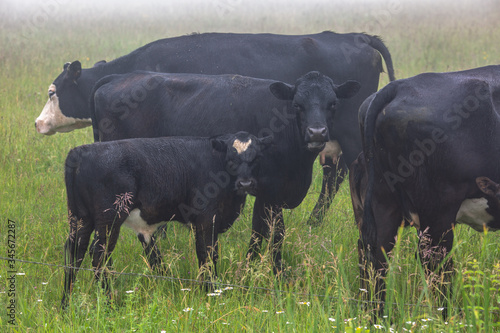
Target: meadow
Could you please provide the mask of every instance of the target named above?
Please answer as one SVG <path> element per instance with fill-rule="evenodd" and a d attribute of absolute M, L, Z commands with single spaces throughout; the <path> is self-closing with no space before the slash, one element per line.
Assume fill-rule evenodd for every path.
<path fill-rule="evenodd" d="M 374 326 L 371 314 L 359 300 L 359 290 L 357 246 L 358 232 L 354 222 L 348 184 L 343 184 L 322 225 L 313 228 L 305 223 L 320 191 L 321 171 L 317 164 L 310 193 L 299 207 L 285 214 L 286 234 L 284 246 L 285 277 L 277 280 L 272 272 L 268 250 L 264 249 L 259 260 L 249 263 L 245 257 L 250 237 L 252 198 L 248 199 L 241 217 L 220 239 L 220 259 L 218 267 L 222 291 L 208 294 L 197 284 L 198 270 L 192 230 L 174 222 L 168 225 L 166 238 L 159 242 L 166 270 L 164 277 L 156 276 L 147 267 L 140 244 L 131 230 L 123 229 L 113 255 L 115 272 L 123 273 L 113 277 L 111 303 L 92 279 L 93 273 L 87 269 L 79 272 L 69 308 L 63 312 L 60 307 L 63 285 L 63 246 L 68 234 L 66 198 L 63 175 L 65 157 L 72 147 L 93 142 L 91 127 L 48 137 L 35 133 L 34 122 L 47 100 L 47 87 L 60 73 L 66 61 L 80 60 L 85 68 L 102 59 L 111 60 L 156 39 L 198 32 L 268 32 L 288 34 L 313 33 L 328 30 L 339 32 L 361 31 L 382 36 L 392 55 L 397 79 L 431 71 L 452 71 L 500 63 L 500 6 L 493 0 L 439 2 L 371 1 L 342 2 L 338 1 L 249 3 L 238 0 L 145 3 L 95 2 L 76 4 L 61 0 L 39 2 L 1 3 L 0 9 L 0 258 L 11 256 L 28 262 L 0 260 L 0 330 L 6 332 L 77 332 L 96 331 L 141 332 L 208 332 L 231 331 L 262 332 L 500 332 L 500 234 L 490 232 L 478 233 L 465 226 L 457 225 L 453 253 L 456 275 L 449 304 L 452 314 L 444 321 L 431 287 L 433 282 L 426 279 L 415 255 L 417 235 L 415 229 L 402 229 L 391 257 L 387 285 L 386 317 Z M 8 241 L 9 230 L 15 231 L 15 244 Z M 382 73 L 380 87 L 388 82 L 387 74 Z M 91 268 L 88 254 L 82 267 Z"/>

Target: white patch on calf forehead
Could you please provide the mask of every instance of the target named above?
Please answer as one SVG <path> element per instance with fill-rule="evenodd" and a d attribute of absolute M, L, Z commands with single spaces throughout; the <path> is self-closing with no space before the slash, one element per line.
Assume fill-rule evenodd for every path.
<path fill-rule="evenodd" d="M 152 236 L 159 226 L 167 222 L 163 222 L 156 224 L 149 224 L 141 218 L 140 213 L 140 209 L 136 208 L 131 211 L 129 215 L 123 223 L 123 224 L 135 231 L 137 235 L 142 234 L 147 244 L 149 244 Z"/>
<path fill-rule="evenodd" d="M 81 119 L 65 116 L 60 109 L 58 96 L 55 93 L 47 102 L 38 118 L 35 121 L 37 132 L 41 134 L 52 135 L 58 132 L 69 132 L 75 129 L 83 128 L 91 125 L 91 119 L 89 118 Z M 56 86 L 52 83 L 49 87 L 49 91 L 56 92 Z"/>
<path fill-rule="evenodd" d="M 493 216 L 490 215 L 486 210 L 489 206 L 486 198 L 477 198 L 475 199 L 468 199 L 464 200 L 457 214 L 456 218 L 457 222 L 468 225 L 474 229 L 478 231 L 483 231 L 483 227 L 494 220 Z"/>
<path fill-rule="evenodd" d="M 233 148 L 235 148 L 236 149 L 238 154 L 240 154 L 246 151 L 251 144 L 252 142 L 252 140 L 251 139 L 247 140 L 249 141 L 243 142 L 237 139 L 236 138 L 233 144 Z"/>

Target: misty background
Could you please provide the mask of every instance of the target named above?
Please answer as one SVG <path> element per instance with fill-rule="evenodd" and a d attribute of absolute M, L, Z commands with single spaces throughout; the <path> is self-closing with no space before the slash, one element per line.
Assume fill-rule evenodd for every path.
<path fill-rule="evenodd" d="M 485 64 L 499 64 L 500 60 L 491 41 L 500 33 L 500 0 L 310 0 L 306 1 L 296 0 L 253 1 L 237 0 L 169 0 L 161 1 L 95 0 L 81 1 L 59 0 L 22 0 L 12 1 L 0 0 L 0 59 L 0 76 L 7 74 L 5 59 L 14 57 L 31 69 L 47 63 L 47 58 L 54 58 L 60 65 L 51 72 L 51 76 L 60 71 L 63 63 L 79 59 L 84 67 L 89 67 L 99 60 L 111 60 L 157 39 L 194 33 L 217 32 L 298 34 L 318 33 L 327 30 L 340 33 L 353 32 L 364 32 L 381 37 L 393 55 L 397 78 L 407 77 L 423 71 L 438 71 L 459 70 Z M 26 52 L 35 43 L 47 43 L 50 47 L 50 53 L 33 56 Z M 468 66 L 441 65 L 447 58 L 460 58 Z M 109 40 L 108 36 L 113 36 L 115 45 L 110 49 Z M 473 43 L 472 47 L 462 46 L 462 42 Z"/>
<path fill-rule="evenodd" d="M 290 33 L 319 32 L 325 30 L 333 30 L 338 32 L 363 31 L 373 34 L 379 34 L 392 25 L 392 21 L 404 19 L 413 24 L 418 23 L 419 19 L 434 17 L 441 19 L 452 17 L 462 20 L 464 24 L 481 24 L 485 21 L 491 22 L 490 17 L 498 20 L 500 12 L 500 1 L 494 0 L 421 0 L 351 0 L 347 1 L 335 0 L 276 0 L 272 1 L 218 0 L 205 1 L 199 0 L 130 1 L 114 0 L 101 1 L 95 0 L 81 1 L 59 0 L 22 0 L 12 1 L 0 0 L 0 28 L 5 29 L 16 28 L 15 35 L 43 25 L 53 25 L 56 29 L 58 22 L 77 21 L 84 19 L 94 25 L 102 24 L 107 20 L 121 18 L 124 25 L 140 23 L 144 26 L 162 20 L 163 26 L 161 33 L 166 37 L 184 33 L 201 32 L 261 32 Z M 24 26 L 19 32 L 19 22 Z"/>

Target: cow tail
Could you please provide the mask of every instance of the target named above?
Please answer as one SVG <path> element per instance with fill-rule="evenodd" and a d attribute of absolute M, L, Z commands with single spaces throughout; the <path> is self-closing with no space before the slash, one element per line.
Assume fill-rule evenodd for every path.
<path fill-rule="evenodd" d="M 363 213 L 363 218 L 360 229 L 361 231 L 361 238 L 364 247 L 367 251 L 366 255 L 368 260 L 371 261 L 375 258 L 376 251 L 377 231 L 372 205 L 373 199 L 373 190 L 375 179 L 374 141 L 375 137 L 375 129 L 377 118 L 388 103 L 395 97 L 397 90 L 397 84 L 390 83 L 379 91 L 375 95 L 368 107 L 364 124 L 364 140 L 365 158 L 368 176 Z"/>
<path fill-rule="evenodd" d="M 388 49 L 379 36 L 368 36 L 369 38 L 368 44 L 379 52 L 382 56 L 386 64 L 388 74 L 390 81 L 394 81 L 395 79 L 393 64 L 391 55 Z"/>
<path fill-rule="evenodd" d="M 114 79 L 114 75 L 109 75 L 102 78 L 96 82 L 91 91 L 91 93 L 89 99 L 90 114 L 92 125 L 93 130 L 94 142 L 99 142 L 100 140 L 99 129 L 99 122 L 96 115 L 95 100 L 95 95 L 98 89 L 104 85 L 110 82 Z"/>

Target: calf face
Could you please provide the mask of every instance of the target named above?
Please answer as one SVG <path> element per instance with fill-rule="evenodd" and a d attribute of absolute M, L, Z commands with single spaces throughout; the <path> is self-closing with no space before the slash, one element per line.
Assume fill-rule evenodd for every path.
<path fill-rule="evenodd" d="M 299 117 L 299 121 L 304 141 L 310 151 L 321 151 L 325 146 L 326 142 L 330 140 L 330 129 L 332 128 L 333 120 L 339 99 L 346 99 L 355 95 L 360 90 L 360 84 L 356 81 L 347 81 L 339 85 L 334 84 L 330 78 L 318 72 L 310 72 L 297 80 L 294 86 L 281 82 L 276 82 L 270 86 L 270 90 L 277 98 L 292 101 L 292 106 Z"/>
<path fill-rule="evenodd" d="M 240 132 L 233 135 L 215 139 L 212 142 L 214 149 L 226 153 L 226 170 L 230 176 L 235 174 L 234 189 L 239 195 L 248 194 L 255 195 L 257 187 L 257 181 L 256 176 L 259 172 L 259 162 L 262 156 L 262 152 L 272 143 L 272 137 L 268 136 L 263 138 L 258 138 L 245 132 Z"/>

